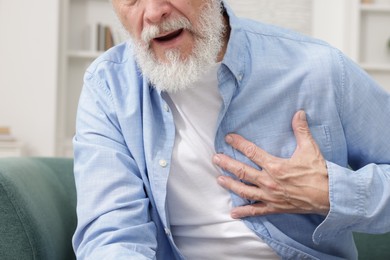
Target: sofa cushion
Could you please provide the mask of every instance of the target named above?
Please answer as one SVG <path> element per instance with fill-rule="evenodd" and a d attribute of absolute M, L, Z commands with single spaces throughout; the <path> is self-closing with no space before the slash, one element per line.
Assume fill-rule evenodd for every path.
<path fill-rule="evenodd" d="M 76 225 L 76 194 L 73 173 L 73 159 L 59 158 L 0 158 L 0 259 L 75 259 L 70 241 Z"/>

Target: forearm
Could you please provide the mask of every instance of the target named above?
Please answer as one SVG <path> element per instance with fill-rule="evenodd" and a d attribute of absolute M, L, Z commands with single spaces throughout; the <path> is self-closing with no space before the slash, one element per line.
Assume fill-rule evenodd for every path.
<path fill-rule="evenodd" d="M 127 257 L 138 256 L 134 259 L 153 259 L 157 246 L 155 225 L 151 220 L 149 212 L 150 202 L 145 193 L 142 180 L 138 174 L 135 164 L 129 156 L 103 147 L 96 149 L 96 145 L 81 144 L 75 140 L 76 157 L 75 162 L 75 177 L 78 196 L 77 212 L 78 216 L 78 223 L 73 242 L 79 259 L 106 259 L 105 254 L 110 259 L 119 259 L 115 256 L 127 255 Z"/>
<path fill-rule="evenodd" d="M 86 85 L 81 96 L 77 122 L 77 132 L 74 139 L 75 163 L 74 169 L 78 200 L 77 205 L 78 226 L 75 233 L 73 243 L 78 259 L 117 259 L 124 255 L 128 258 L 153 259 L 157 248 L 156 235 L 156 227 L 150 216 L 150 201 L 146 193 L 144 182 L 146 173 L 144 169 L 139 168 L 143 166 L 133 158 L 123 138 L 113 105 L 112 101 L 108 95 L 100 88 L 98 82 L 91 85 Z"/>

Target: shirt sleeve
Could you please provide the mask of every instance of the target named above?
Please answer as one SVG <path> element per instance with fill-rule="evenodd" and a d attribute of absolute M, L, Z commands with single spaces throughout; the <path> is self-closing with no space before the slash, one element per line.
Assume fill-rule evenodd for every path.
<path fill-rule="evenodd" d="M 331 162 L 327 162 L 329 177 L 329 187 L 330 211 L 324 222 L 314 231 L 313 238 L 316 243 L 328 239 L 336 237 L 339 233 L 348 232 L 381 233 L 390 232 L 390 107 L 390 95 L 367 74 L 345 56 L 340 55 L 340 65 L 341 82 L 338 91 L 339 95 L 338 99 L 340 111 L 340 117 L 342 121 L 348 152 L 348 158 L 349 168 L 342 167 Z"/>
<path fill-rule="evenodd" d="M 156 224 L 152 222 L 149 210 L 150 202 L 146 195 L 142 178 L 142 171 L 125 144 L 114 108 L 114 104 L 109 89 L 103 80 L 98 79 L 92 74 L 86 73 L 84 87 L 80 98 L 77 119 L 76 134 L 74 138 L 75 164 L 74 168 L 77 191 L 77 205 L 78 225 L 73 238 L 73 245 L 78 259 L 154 259 L 157 247 L 156 236 Z"/>

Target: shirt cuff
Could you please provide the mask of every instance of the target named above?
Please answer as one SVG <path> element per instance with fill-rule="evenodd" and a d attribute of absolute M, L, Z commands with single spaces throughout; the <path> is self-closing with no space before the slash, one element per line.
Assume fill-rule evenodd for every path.
<path fill-rule="evenodd" d="M 349 231 L 354 224 L 359 222 L 359 220 L 364 213 L 364 181 L 358 177 L 358 173 L 346 168 L 327 161 L 329 189 L 330 210 L 324 221 L 314 231 L 312 239 L 315 244 L 320 244 L 321 241 L 331 239 L 336 237 L 340 234 Z"/>

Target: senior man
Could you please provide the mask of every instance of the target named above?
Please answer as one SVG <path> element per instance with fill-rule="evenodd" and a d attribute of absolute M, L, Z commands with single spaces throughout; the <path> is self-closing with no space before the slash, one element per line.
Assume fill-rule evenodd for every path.
<path fill-rule="evenodd" d="M 101 56 L 87 69 L 78 110 L 76 133 L 74 139 L 75 161 L 75 175 L 78 197 L 78 223 L 73 242 L 78 259 L 355 259 L 357 254 L 352 235 L 353 231 L 376 233 L 390 231 L 390 96 L 365 73 L 339 51 L 323 42 L 280 28 L 236 17 L 224 0 L 111 0 L 121 22 L 130 35 L 129 42 L 116 46 Z"/>

